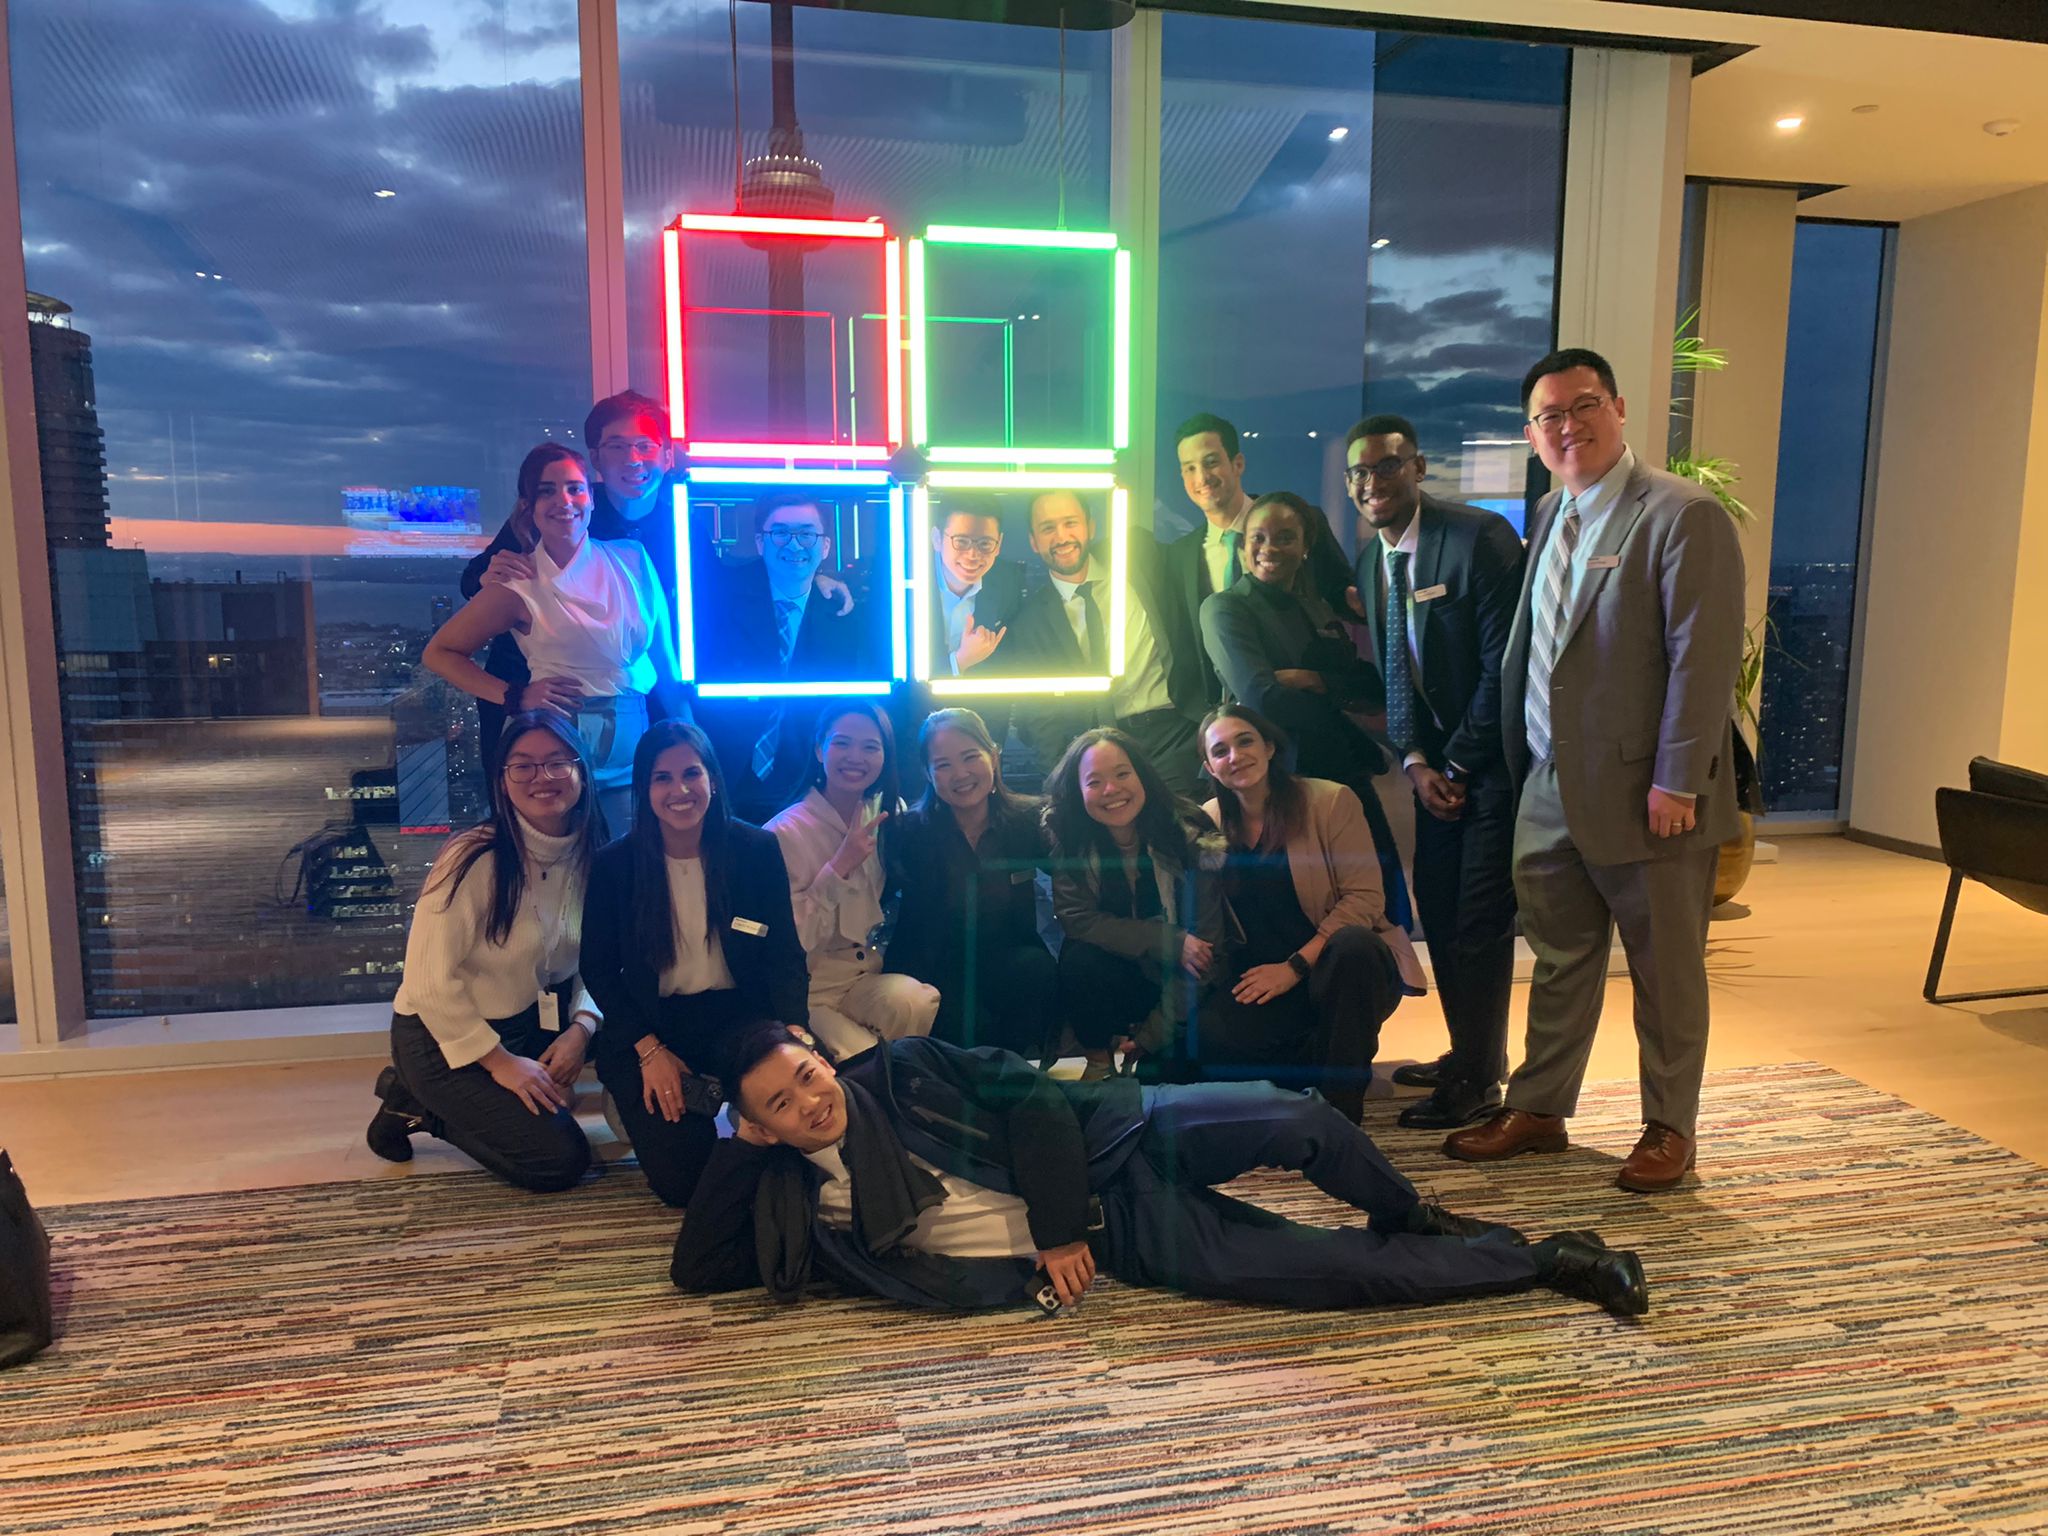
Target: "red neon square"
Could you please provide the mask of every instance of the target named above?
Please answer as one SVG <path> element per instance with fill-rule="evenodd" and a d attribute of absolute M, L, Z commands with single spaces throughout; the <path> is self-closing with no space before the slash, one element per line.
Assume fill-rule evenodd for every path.
<path fill-rule="evenodd" d="M 696 462 L 797 460 L 879 467 L 904 441 L 902 246 L 879 221 L 684 213 L 662 232 L 668 404 L 677 445 Z"/>

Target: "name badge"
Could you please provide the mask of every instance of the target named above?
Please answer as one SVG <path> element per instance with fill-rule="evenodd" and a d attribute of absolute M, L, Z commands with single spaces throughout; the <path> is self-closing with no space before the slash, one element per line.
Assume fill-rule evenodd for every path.
<path fill-rule="evenodd" d="M 747 935 L 761 937 L 767 935 L 769 930 L 766 924 L 753 920 L 737 916 L 732 919 L 731 926 L 735 931 Z"/>
<path fill-rule="evenodd" d="M 1035 872 L 1030 870 L 1012 871 L 1008 882 L 1014 886 L 1030 884 L 1035 878 Z"/>
<path fill-rule="evenodd" d="M 1448 589 L 1446 584 L 1438 584 L 1429 587 L 1417 590 L 1412 595 L 1412 600 L 1417 603 L 1430 601 L 1445 596 Z"/>
<path fill-rule="evenodd" d="M 1585 567 L 1589 570 L 1606 570 L 1618 568 L 1621 558 L 1617 555 L 1590 556 Z"/>
<path fill-rule="evenodd" d="M 559 997 L 553 990 L 542 990 L 538 1000 L 539 1028 L 546 1033 L 559 1033 L 562 1027 L 561 1010 Z"/>

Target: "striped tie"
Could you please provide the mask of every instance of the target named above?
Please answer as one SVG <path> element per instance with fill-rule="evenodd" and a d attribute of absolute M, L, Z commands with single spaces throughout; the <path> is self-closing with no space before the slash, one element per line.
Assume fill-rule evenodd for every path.
<path fill-rule="evenodd" d="M 1579 516 L 1574 499 L 1566 499 L 1557 535 L 1546 552 L 1542 580 L 1534 601 L 1524 720 L 1532 763 L 1541 763 L 1552 756 L 1550 700 L 1551 679 L 1567 618 L 1571 594 L 1573 562 L 1579 535 Z"/>

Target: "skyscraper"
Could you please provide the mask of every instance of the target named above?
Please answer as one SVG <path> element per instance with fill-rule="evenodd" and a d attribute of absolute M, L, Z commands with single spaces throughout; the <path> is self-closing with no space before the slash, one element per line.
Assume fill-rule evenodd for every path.
<path fill-rule="evenodd" d="M 90 336 L 71 327 L 68 303 L 33 291 L 27 295 L 33 383 L 47 540 L 50 548 L 108 548 L 110 543 L 104 440 L 96 410 Z"/>

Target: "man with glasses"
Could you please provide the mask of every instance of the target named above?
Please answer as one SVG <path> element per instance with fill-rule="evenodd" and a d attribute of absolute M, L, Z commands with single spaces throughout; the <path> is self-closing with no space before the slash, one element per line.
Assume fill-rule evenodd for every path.
<path fill-rule="evenodd" d="M 941 508 L 932 536 L 938 578 L 931 587 L 932 676 L 963 676 L 994 657 L 1005 636 L 1005 628 L 1021 597 L 1023 580 L 1017 563 L 1000 559 L 1004 539 L 998 510 L 984 501 L 960 498 Z"/>
<path fill-rule="evenodd" d="M 1513 526 L 1497 514 L 1439 499 L 1421 489 L 1429 467 L 1410 421 L 1379 414 L 1359 422 L 1345 437 L 1346 484 L 1359 516 L 1355 585 L 1365 622 L 1374 637 L 1387 696 L 1386 732 L 1415 791 L 1414 886 L 1451 1047 L 1437 1062 L 1396 1068 L 1395 1082 L 1434 1090 L 1399 1115 L 1403 1126 L 1446 1129 L 1466 1125 L 1498 1108 L 1506 1063 L 1507 1013 L 1512 980 L 1514 896 L 1511 869 L 1514 797 L 1501 752 L 1501 665 L 1521 586 L 1524 550 Z"/>
<path fill-rule="evenodd" d="M 1595 352 L 1575 347 L 1550 354 L 1529 371 L 1522 388 L 1528 442 L 1562 486 L 1537 506 L 1526 571 L 1502 669 L 1504 757 L 1519 791 L 1513 870 L 1523 932 L 1536 954 L 1524 1061 L 1509 1082 L 1504 1108 L 1484 1124 L 1449 1136 L 1445 1153 L 1470 1162 L 1562 1149 L 1602 1007 L 1611 937 L 1619 927 L 1633 982 L 1645 1129 L 1617 1176 L 1620 1187 L 1645 1193 L 1676 1187 L 1692 1168 L 1710 1011 L 1703 953 L 1719 844 L 1737 831 L 1730 725 L 1744 633 L 1744 565 L 1730 516 L 1701 486 L 1639 461 L 1624 442 L 1625 406 L 1609 364 Z"/>
<path fill-rule="evenodd" d="M 846 681 L 885 677 L 887 669 L 870 610 L 844 614 L 817 588 L 816 579 L 834 550 L 825 511 L 808 495 L 792 492 L 767 497 L 756 506 L 756 560 L 710 566 L 715 578 L 702 586 L 695 633 L 699 681 Z M 697 712 L 718 753 L 735 814 L 757 824 L 785 805 L 809 768 L 811 707 L 779 698 L 698 700 Z"/>

